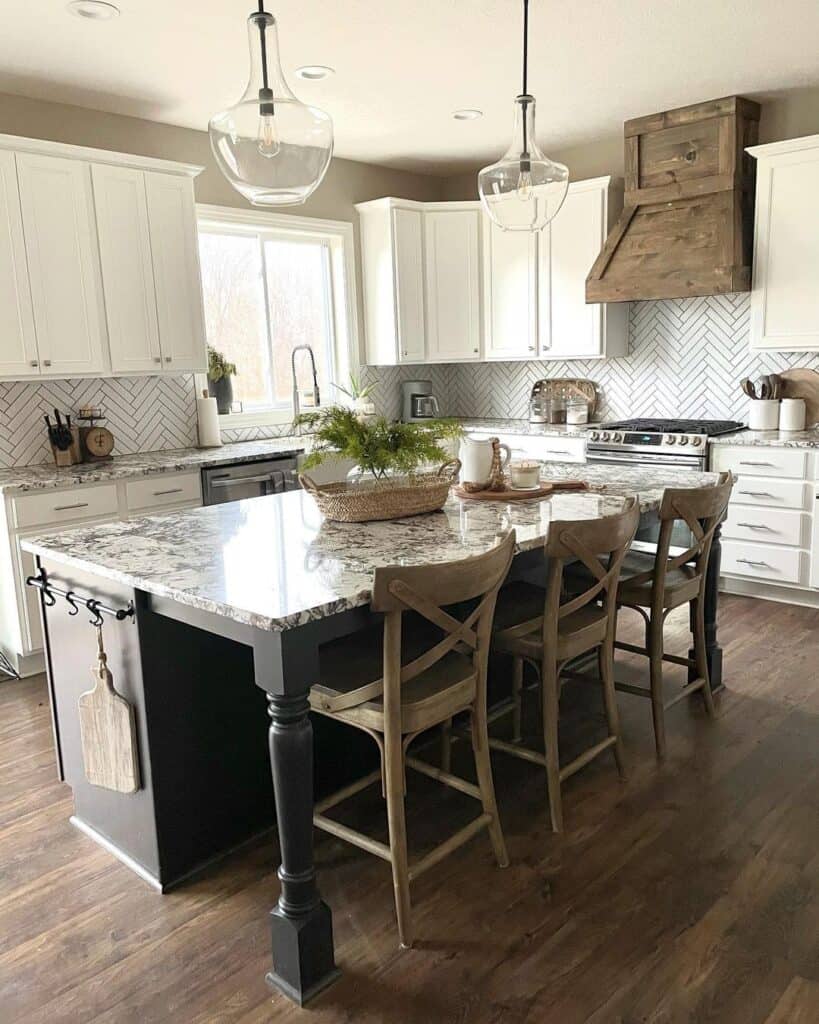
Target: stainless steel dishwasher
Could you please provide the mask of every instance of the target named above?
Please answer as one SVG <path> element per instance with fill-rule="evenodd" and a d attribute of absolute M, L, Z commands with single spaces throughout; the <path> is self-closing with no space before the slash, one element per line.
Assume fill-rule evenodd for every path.
<path fill-rule="evenodd" d="M 203 505 L 211 505 L 299 489 L 298 476 L 298 461 L 295 455 L 289 455 L 217 466 L 202 469 Z"/>

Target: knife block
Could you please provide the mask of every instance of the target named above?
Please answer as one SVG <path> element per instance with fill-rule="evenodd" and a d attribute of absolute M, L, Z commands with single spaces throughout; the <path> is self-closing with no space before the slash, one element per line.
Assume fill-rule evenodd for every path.
<path fill-rule="evenodd" d="M 52 451 L 56 467 L 66 467 L 81 463 L 82 462 L 80 447 L 79 428 L 72 426 L 71 428 L 72 442 L 68 449 L 62 450 L 58 449 L 55 445 L 51 444 Z"/>

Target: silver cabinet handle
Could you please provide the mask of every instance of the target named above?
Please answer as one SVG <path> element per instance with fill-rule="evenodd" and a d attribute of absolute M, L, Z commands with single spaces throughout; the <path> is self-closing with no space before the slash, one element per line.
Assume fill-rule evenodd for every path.
<path fill-rule="evenodd" d="M 153 496 L 163 496 L 182 492 L 183 488 L 179 487 L 177 488 L 170 489 L 153 492 Z"/>
<path fill-rule="evenodd" d="M 751 466 L 764 467 L 769 467 L 774 465 L 768 462 L 758 461 L 740 461 L 739 465 Z"/>
<path fill-rule="evenodd" d="M 211 486 L 216 487 L 224 487 L 236 484 L 257 483 L 265 482 L 272 483 L 276 474 L 268 474 L 261 475 L 219 478 L 215 477 L 211 477 Z"/>
<path fill-rule="evenodd" d="M 37 368 L 39 364 L 38 360 L 31 360 L 30 362 L 30 366 Z"/>
<path fill-rule="evenodd" d="M 777 497 L 769 492 L 745 491 L 740 491 L 739 493 L 744 495 L 762 497 L 774 498 Z"/>
<path fill-rule="evenodd" d="M 763 524 L 757 524 L 751 523 L 739 522 L 736 526 L 757 530 L 761 530 L 770 532 L 774 532 L 771 527 Z"/>
<path fill-rule="evenodd" d="M 52 363 L 50 359 L 46 359 L 44 360 L 43 361 L 43 365 L 47 367 L 51 367 Z"/>
<path fill-rule="evenodd" d="M 742 558 L 738 558 L 737 562 L 759 567 L 772 568 L 769 564 L 763 561 L 758 561 Z"/>
<path fill-rule="evenodd" d="M 558 450 L 544 449 L 543 454 L 567 455 L 570 454 L 567 450 Z"/>
<path fill-rule="evenodd" d="M 65 505 L 55 506 L 54 511 L 70 510 L 75 509 L 87 507 L 89 503 L 85 502 L 81 502 L 72 504 Z"/>
<path fill-rule="evenodd" d="M 155 356 L 154 358 L 154 362 L 158 364 L 162 363 L 160 362 L 162 361 L 160 356 Z"/>

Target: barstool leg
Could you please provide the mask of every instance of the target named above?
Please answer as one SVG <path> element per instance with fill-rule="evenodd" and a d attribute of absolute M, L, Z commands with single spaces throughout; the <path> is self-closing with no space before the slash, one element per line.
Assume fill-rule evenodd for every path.
<path fill-rule="evenodd" d="M 559 698 L 558 680 L 556 666 L 552 659 L 543 663 L 541 674 L 542 681 L 543 723 L 548 793 L 551 819 L 553 831 L 559 833 L 563 831 L 563 823 L 558 740 Z"/>
<path fill-rule="evenodd" d="M 522 697 L 524 666 L 523 658 L 519 656 L 513 656 L 512 693 L 513 708 L 512 715 L 512 742 L 519 743 L 522 738 Z"/>
<path fill-rule="evenodd" d="M 504 868 L 508 866 L 509 860 L 500 822 L 494 788 L 489 750 L 488 729 L 485 701 L 479 699 L 473 704 L 470 716 L 472 745 L 483 810 L 492 816 L 492 821 L 488 827 L 493 850 L 499 867 Z"/>
<path fill-rule="evenodd" d="M 694 649 L 698 676 L 706 681 L 702 689 L 702 693 L 707 713 L 711 717 L 715 717 L 715 710 L 709 675 L 706 647 L 705 624 L 704 615 L 705 609 L 703 600 L 696 598 L 693 602 L 693 611 L 692 622 L 694 629 Z"/>
<path fill-rule="evenodd" d="M 666 744 L 663 689 L 663 652 L 664 648 L 663 633 L 663 621 L 661 616 L 656 617 L 652 615 L 647 629 L 650 676 L 650 685 L 656 752 L 658 759 L 663 759 L 666 754 Z"/>
<path fill-rule="evenodd" d="M 613 647 L 607 640 L 598 649 L 598 658 L 599 672 L 603 688 L 603 695 L 609 735 L 618 737 L 614 749 L 614 754 L 619 774 L 623 780 L 627 777 L 626 765 L 624 748 L 620 732 L 619 715 L 614 680 Z"/>
<path fill-rule="evenodd" d="M 453 720 L 450 718 L 441 724 L 441 768 L 443 772 L 451 773 L 451 758 L 452 730 Z"/>
<path fill-rule="evenodd" d="M 402 746 L 400 742 L 386 744 L 385 755 L 386 777 L 386 797 L 392 870 L 399 938 L 401 946 L 407 948 L 411 947 L 413 942 L 408 867 L 408 858 L 404 795 L 404 771 Z"/>

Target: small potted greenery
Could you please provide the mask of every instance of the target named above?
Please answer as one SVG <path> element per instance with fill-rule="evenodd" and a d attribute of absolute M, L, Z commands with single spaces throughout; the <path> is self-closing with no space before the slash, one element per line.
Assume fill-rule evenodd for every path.
<path fill-rule="evenodd" d="M 385 416 L 362 416 L 353 409 L 341 406 L 330 406 L 325 409 L 303 414 L 296 422 L 312 431 L 313 446 L 303 463 L 302 485 L 313 496 L 326 518 L 349 522 L 396 518 L 433 510 L 442 506 L 459 468 L 458 460 L 453 460 L 445 444 L 460 437 L 462 429 L 456 421 L 443 419 L 409 423 L 388 420 Z M 309 469 L 322 466 L 328 460 L 349 460 L 361 469 L 362 475 L 357 481 L 320 484 L 310 478 Z"/>
<path fill-rule="evenodd" d="M 375 411 L 375 406 L 371 400 L 371 396 L 377 385 L 377 379 L 369 383 L 364 383 L 362 377 L 351 372 L 349 376 L 349 385 L 345 386 L 333 383 L 333 387 L 351 400 L 353 409 L 360 415 L 372 415 Z"/>
<path fill-rule="evenodd" d="M 225 358 L 224 354 L 208 346 L 208 392 L 210 396 L 216 398 L 218 412 L 221 416 L 230 413 L 233 402 L 233 394 L 232 377 L 237 374 L 236 365 Z"/>

